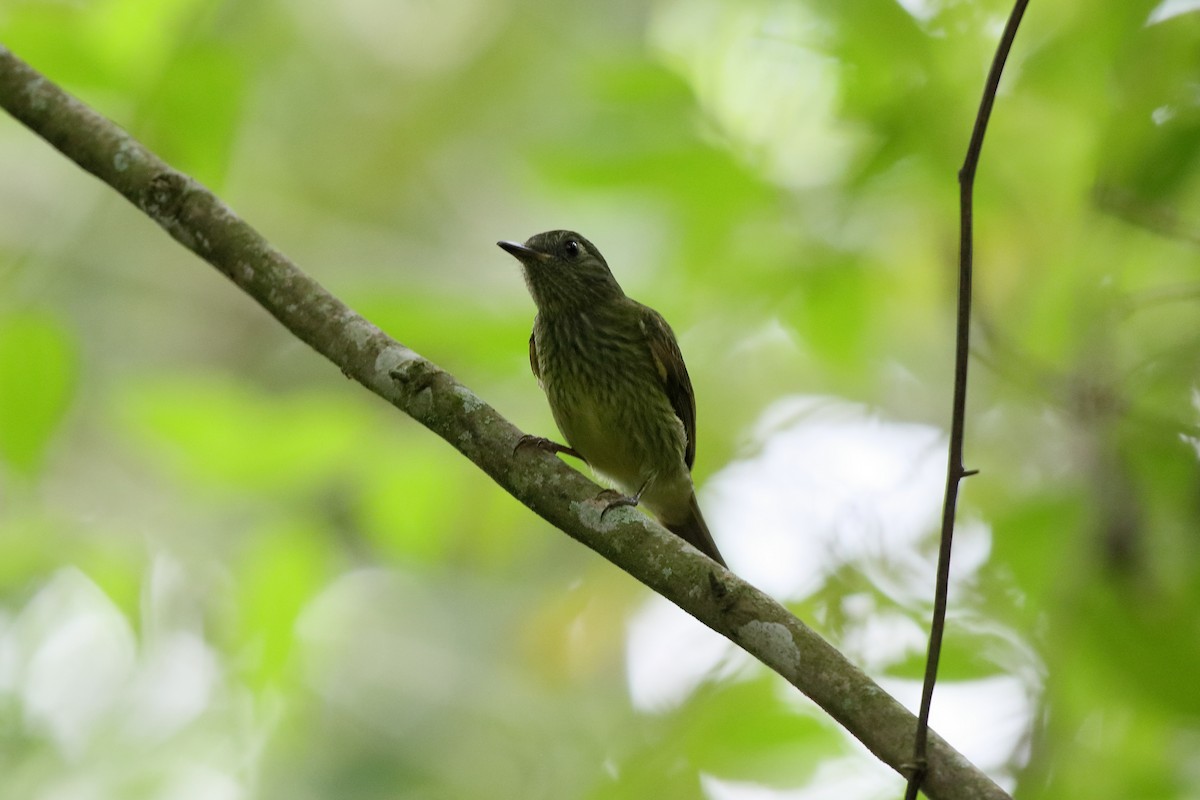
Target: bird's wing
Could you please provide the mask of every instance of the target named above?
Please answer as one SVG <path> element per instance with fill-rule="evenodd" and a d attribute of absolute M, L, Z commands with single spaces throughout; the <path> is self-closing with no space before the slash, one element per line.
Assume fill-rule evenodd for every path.
<path fill-rule="evenodd" d="M 535 336 L 536 326 L 536 319 L 535 321 L 535 329 L 531 333 L 529 340 L 529 358 L 532 371 L 540 385 L 541 380 L 537 354 L 537 349 Z"/>
<path fill-rule="evenodd" d="M 683 424 L 686 436 L 685 462 L 690 471 L 695 457 L 696 415 L 694 393 L 686 367 L 675 337 L 670 327 L 663 317 L 652 309 L 643 306 L 642 326 L 663 387 L 676 414 Z"/>

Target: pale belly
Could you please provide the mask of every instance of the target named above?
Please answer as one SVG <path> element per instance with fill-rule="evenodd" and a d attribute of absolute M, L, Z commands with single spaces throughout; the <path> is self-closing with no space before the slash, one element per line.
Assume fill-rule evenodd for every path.
<path fill-rule="evenodd" d="M 582 455 L 594 471 L 611 482 L 626 495 L 633 495 L 645 488 L 641 503 L 656 514 L 675 516 L 680 502 L 685 502 L 691 493 L 691 478 L 683 458 L 686 445 L 684 428 L 664 396 L 661 401 L 641 408 L 630 402 L 612 402 L 612 396 L 575 398 L 569 403 L 552 401 L 552 410 L 557 424 L 568 443 Z M 621 387 L 610 387 L 618 392 Z"/>
<path fill-rule="evenodd" d="M 606 325 L 592 325 L 586 317 L 573 318 L 573 325 L 554 328 L 551 321 L 540 316 L 535 328 L 540 379 L 557 425 L 568 443 L 585 458 L 593 470 L 629 496 L 644 489 L 641 504 L 661 518 L 686 517 L 692 490 L 690 472 L 685 461 L 687 434 L 661 384 L 658 369 L 649 352 L 637 346 L 641 328 L 630 329 L 625 319 Z M 619 350 L 625 357 L 613 357 Z"/>

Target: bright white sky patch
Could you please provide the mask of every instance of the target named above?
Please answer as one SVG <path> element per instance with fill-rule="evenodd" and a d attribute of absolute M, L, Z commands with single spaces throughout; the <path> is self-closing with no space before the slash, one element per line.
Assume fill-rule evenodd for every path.
<path fill-rule="evenodd" d="M 1002 774 L 1015 749 L 1027 747 L 1026 736 L 1036 709 L 1036 693 L 1016 675 L 998 675 L 991 677 L 959 682 L 939 681 L 935 689 L 929 725 L 969 760 L 1010 791 L 1015 783 L 1012 776 Z M 917 707 L 921 692 L 921 682 L 882 679 L 878 682 L 891 694 L 911 709 Z"/>
<path fill-rule="evenodd" d="M 839 117 L 841 64 L 823 51 L 824 21 L 799 3 L 730 3 L 719 0 L 666 0 L 655 5 L 649 24 L 648 38 L 664 64 L 681 75 L 692 87 L 707 118 L 719 132 L 719 136 L 748 167 L 787 187 L 808 187 L 822 185 L 839 178 L 861 144 L 859 133 Z"/>
<path fill-rule="evenodd" d="M 1184 14 L 1200 10 L 1200 0 L 1163 0 L 1150 14 L 1146 23 L 1147 27 Z"/>
<path fill-rule="evenodd" d="M 192 583 L 172 558 L 157 555 L 143 600 L 143 616 L 137 631 L 123 612 L 87 574 L 74 567 L 63 567 L 46 580 L 27 604 L 13 612 L 0 608 L 0 700 L 11 708 L 10 723 L 17 726 L 31 748 L 46 747 L 46 755 L 30 755 L 31 762 L 55 757 L 58 767 L 44 772 L 28 771 L 29 797 L 62 799 L 129 796 L 124 787 L 141 786 L 138 796 L 169 797 L 175 800 L 242 800 L 249 796 L 241 775 L 257 761 L 256 743 L 268 726 L 240 702 L 247 695 L 221 677 L 216 654 L 203 637 L 201 628 L 177 617 Z"/>
<path fill-rule="evenodd" d="M 706 776 L 701 780 L 706 796 L 714 800 L 869 800 L 902 795 L 902 785 L 896 773 L 877 759 L 872 758 L 873 765 L 859 758 L 847 757 L 827 761 L 819 766 L 813 780 L 806 786 L 793 789 L 781 789 L 749 783 L 724 781 Z"/>
<path fill-rule="evenodd" d="M 897 0 L 898 4 L 915 19 L 922 22 L 926 22 L 932 19 L 939 10 L 939 4 L 932 0 Z"/>
<path fill-rule="evenodd" d="M 926 545 L 939 524 L 944 482 L 946 440 L 942 430 L 929 425 L 886 421 L 861 406 L 830 398 L 797 396 L 778 401 L 764 413 L 752 438 L 761 444 L 758 452 L 723 469 L 702 488 L 701 501 L 718 546 L 738 573 L 779 600 L 801 600 L 822 586 L 829 573 L 848 563 L 863 565 L 884 592 L 903 604 L 931 598 L 930 578 L 936 553 Z M 990 548 L 990 532 L 968 520 L 961 523 L 956 540 L 956 581 L 968 576 L 985 560 Z"/>

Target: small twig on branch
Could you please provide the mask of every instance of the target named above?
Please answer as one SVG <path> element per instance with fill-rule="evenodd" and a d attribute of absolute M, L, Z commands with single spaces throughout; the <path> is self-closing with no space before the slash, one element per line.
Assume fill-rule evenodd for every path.
<path fill-rule="evenodd" d="M 513 454 L 521 432 L 446 371 L 381 332 L 306 275 L 206 188 L 169 166 L 123 130 L 73 98 L 0 45 L 0 106 L 83 168 L 111 186 L 182 244 L 218 269 L 296 335 L 354 379 L 446 440 L 522 503 L 771 668 L 824 709 L 881 760 L 899 771 L 908 755 L 916 720 L 905 708 L 781 605 L 718 565 L 638 511 L 618 510 L 602 520 L 597 485 L 553 456 L 529 449 Z M 1008 798 L 1004 791 L 932 732 L 929 737 L 927 794 L 935 798 Z"/>
<path fill-rule="evenodd" d="M 998 45 L 987 79 L 962 168 L 958 175 L 960 190 L 960 248 L 953 403 L 947 474 L 941 529 L 934 604 L 923 688 L 910 772 L 904 800 L 915 800 L 921 789 L 931 796 L 928 784 L 937 771 L 928 758 L 928 724 L 933 692 L 936 681 L 945 621 L 953 534 L 959 485 L 963 478 L 976 474 L 977 470 L 966 470 L 963 464 L 963 448 L 970 336 L 973 260 L 973 198 L 974 182 L 984 137 L 1000 79 L 1028 0 L 1016 0 Z"/>

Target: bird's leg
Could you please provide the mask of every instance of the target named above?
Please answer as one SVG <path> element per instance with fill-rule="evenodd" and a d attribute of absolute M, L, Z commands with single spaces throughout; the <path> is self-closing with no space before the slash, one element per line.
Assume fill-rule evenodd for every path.
<path fill-rule="evenodd" d="M 634 496 L 626 496 L 612 490 L 607 490 L 601 493 L 600 497 L 607 495 L 617 495 L 605 507 L 601 513 L 600 518 L 602 521 L 606 514 L 614 508 L 623 507 L 635 507 L 639 505 L 642 496 L 652 479 L 652 477 L 646 479 Z"/>
<path fill-rule="evenodd" d="M 586 463 L 586 459 L 575 449 L 558 443 L 546 438 L 525 434 L 517 442 L 513 450 L 514 455 L 523 448 L 530 447 L 549 453 L 562 453 L 577 458 Z"/>

